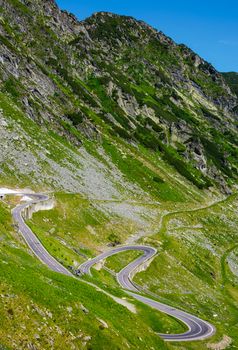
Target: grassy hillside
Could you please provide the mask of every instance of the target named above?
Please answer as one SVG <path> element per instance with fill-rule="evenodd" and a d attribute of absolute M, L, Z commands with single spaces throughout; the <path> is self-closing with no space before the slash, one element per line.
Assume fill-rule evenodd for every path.
<path fill-rule="evenodd" d="M 236 330 L 237 298 L 237 278 L 233 273 L 237 273 L 236 243 L 237 239 L 236 229 L 237 225 L 237 196 L 235 195 L 217 203 L 204 205 L 200 204 L 203 209 L 197 209 L 191 205 L 189 210 L 186 206 L 170 208 L 169 212 L 168 202 L 157 207 L 157 215 L 150 227 L 150 234 L 156 226 L 156 234 L 147 235 L 139 239 L 140 243 L 148 244 L 154 246 L 158 249 L 158 255 L 147 270 L 140 273 L 135 277 L 135 281 L 157 295 L 158 300 L 185 310 L 211 322 L 217 327 L 217 333 L 213 338 L 204 342 L 186 343 L 186 349 L 207 349 L 207 344 L 218 343 L 225 336 L 232 340 L 235 349 L 237 343 Z M 108 224 L 106 215 L 102 216 L 94 211 L 95 203 L 90 205 L 80 204 L 80 196 L 56 194 L 57 206 L 53 211 L 37 212 L 29 222 L 31 226 L 55 257 L 68 267 L 70 259 L 79 263 L 107 249 L 105 244 L 111 244 L 112 233 L 116 242 L 124 243 L 128 237 L 126 229 L 130 227 L 125 221 L 117 221 L 113 220 Z M 99 271 L 93 269 L 93 277 L 89 279 L 105 289 L 118 288 L 114 277 L 106 270 L 100 269 Z M 111 270 L 116 272 L 138 256 L 133 252 L 126 252 L 108 259 L 105 266 Z M 169 323 L 169 319 L 165 316 L 160 316 L 160 320 L 156 321 L 156 331 L 162 332 L 179 330 L 178 325 Z M 176 349 L 184 348 L 182 344 L 170 344 L 169 347 Z M 76 208 L 80 208 L 78 212 L 72 213 L 71 204 Z M 92 223 L 90 217 L 92 212 L 96 222 Z"/>
<path fill-rule="evenodd" d="M 206 206 L 200 206 L 204 209 L 182 208 L 164 212 L 162 222 L 161 217 L 163 205 L 158 207 L 158 215 L 154 224 L 157 228 L 156 233 L 139 239 L 140 243 L 148 244 L 154 246 L 158 249 L 158 254 L 147 270 L 138 274 L 135 278 L 136 282 L 157 295 L 158 300 L 192 313 L 213 323 L 217 329 L 216 335 L 211 339 L 204 342 L 186 343 L 186 349 L 206 349 L 208 344 L 221 342 L 224 335 L 233 345 L 228 348 L 235 349 L 238 340 L 236 330 L 237 322 L 236 318 L 237 310 L 237 260 L 236 254 L 237 244 L 237 195 L 228 198 Z M 53 211 L 36 213 L 30 223 L 33 229 L 39 232 L 39 227 L 43 228 L 40 236 L 43 242 L 50 237 L 52 244 L 52 254 L 60 259 L 57 250 L 60 240 L 62 256 L 68 252 L 69 246 L 74 254 L 77 246 L 78 261 L 83 261 L 97 254 L 103 250 L 103 237 L 107 237 L 109 226 L 113 233 L 117 233 L 118 223 L 114 222 L 112 226 L 105 225 L 100 235 L 101 239 L 97 245 L 98 234 L 101 230 L 100 216 L 95 215 L 98 221 L 93 227 L 93 232 L 90 227 L 86 232 L 87 247 L 91 246 L 89 250 L 82 249 L 82 242 L 86 243 L 83 219 L 86 214 L 82 206 L 77 219 L 67 207 L 66 203 L 75 203 L 76 198 L 57 195 L 58 204 L 57 209 L 58 214 L 53 216 Z M 116 288 L 117 284 L 114 277 L 106 270 L 101 269 L 98 271 L 93 269 L 93 278 L 89 280 L 105 288 Z M 127 252 L 108 259 L 105 266 L 115 272 L 137 257 L 137 253 Z M 157 331 L 164 332 L 166 328 L 172 331 L 178 326 L 169 324 L 167 318 L 163 315 L 162 322 L 157 322 Z M 169 344 L 172 349 L 183 349 L 185 345 Z M 125 242 L 127 236 L 120 236 L 121 243 Z M 72 247 L 72 237 L 74 243 L 79 239 L 80 243 Z M 124 231 L 124 224 L 120 223 L 120 232 Z M 57 219 L 63 215 L 65 224 Z M 49 233 L 52 226 L 56 228 L 54 232 Z M 88 208 L 86 212 L 90 215 L 92 208 Z M 75 227 L 78 227 L 78 233 L 74 235 Z M 61 230 L 57 229 L 58 224 Z M 106 240 L 104 244 L 110 240 Z"/>
<path fill-rule="evenodd" d="M 225 335 L 232 339 L 233 345 L 228 349 L 235 349 L 237 345 L 237 286 L 237 259 L 234 255 L 237 249 L 237 195 L 233 195 L 226 200 L 205 209 L 194 211 L 183 211 L 165 216 L 160 231 L 155 236 L 151 237 L 151 241 L 158 242 L 161 248 L 159 254 L 146 272 L 139 273 L 135 278 L 136 282 L 144 285 L 159 296 L 160 300 L 166 301 L 209 320 L 217 327 L 217 333 L 215 338 L 218 342 Z M 199 344 L 190 345 L 185 349 L 205 349 L 206 345 Z"/>
<path fill-rule="evenodd" d="M 1 304 L 0 329 L 0 345 L 2 349 L 25 349 L 30 347 L 36 349 L 64 349 L 68 347 L 72 349 L 120 349 L 129 348 L 133 349 L 158 348 L 163 349 L 167 348 L 153 331 L 152 322 L 159 318 L 156 314 L 146 319 L 141 315 L 149 311 L 139 305 L 136 315 L 103 294 L 75 279 L 65 277 L 55 273 L 51 272 L 27 252 L 25 245 L 11 227 L 11 218 L 5 205 L 0 204 L 1 226 L 1 257 L 0 262 L 1 266 L 0 273 Z M 144 333 L 142 342 L 141 335 Z"/>
<path fill-rule="evenodd" d="M 72 16 L 59 10 L 53 0 L 43 4 L 41 0 L 24 2 L 8 0 L 3 4 L 0 25 L 3 57 L 0 67 L 1 93 L 5 96 L 11 97 L 13 105 L 40 128 L 43 133 L 51 131 L 56 137 L 62 136 L 75 148 L 86 147 L 86 141 L 91 141 L 99 147 L 107 142 L 121 141 L 129 147 L 143 147 L 152 155 L 160 158 L 182 176 L 199 188 L 204 189 L 215 186 L 229 193 L 229 187 L 233 185 L 237 178 L 237 146 L 236 115 L 237 97 L 231 93 L 222 76 L 210 65 L 184 45 L 176 45 L 171 39 L 144 23 L 130 17 L 120 16 L 108 13 L 98 13 L 80 23 Z M 71 174 L 65 173 L 66 183 L 62 183 L 53 173 L 51 187 L 67 190 L 78 186 L 77 180 L 68 179 Z M 18 161 L 22 166 L 11 165 L 14 171 L 24 176 L 24 162 L 19 156 Z M 27 166 L 33 174 L 34 181 L 41 182 L 41 177 L 37 176 L 35 166 L 31 163 Z M 38 162 L 38 155 L 31 156 L 32 162 Z M 52 158 L 48 161 L 50 167 L 54 166 Z M 84 158 L 89 161 L 87 153 Z M 7 167 L 10 161 L 7 156 Z M 108 153 L 113 151 L 107 147 Z M 13 155 L 13 162 L 17 155 Z"/>
<path fill-rule="evenodd" d="M 215 325 L 218 333 L 209 340 L 190 343 L 164 343 L 155 332 L 184 332 L 184 326 L 170 317 L 154 311 L 130 298 L 119 288 L 114 274 L 135 258 L 138 253 L 128 252 L 109 258 L 105 264 L 105 268 L 93 269 L 92 277 L 85 277 L 82 281 L 52 273 L 32 255 L 13 225 L 10 210 L 18 201 L 8 196 L 0 204 L 0 349 L 22 350 L 29 349 L 103 349 L 172 349 L 177 350 L 234 349 L 238 348 L 237 325 L 238 304 L 237 273 L 237 210 L 238 144 L 237 121 L 237 73 L 222 74 L 184 45 L 180 45 L 148 25 L 129 17 L 99 12 L 79 23 L 74 16 L 59 10 L 54 1 L 32 0 L 4 0 L 0 9 L 0 187 L 25 188 L 36 191 L 48 191 L 55 202 L 54 210 L 37 212 L 26 221 L 51 254 L 72 272 L 84 261 L 118 244 L 144 243 L 156 247 L 158 254 L 147 270 L 136 275 L 135 280 L 161 301 L 199 316 Z M 131 310 L 89 285 L 84 281 L 90 281 L 130 306 Z"/>

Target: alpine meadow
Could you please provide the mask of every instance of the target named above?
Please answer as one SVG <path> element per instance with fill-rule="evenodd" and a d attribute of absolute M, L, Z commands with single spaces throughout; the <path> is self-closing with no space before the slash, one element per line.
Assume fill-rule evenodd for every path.
<path fill-rule="evenodd" d="M 72 14 L 59 8 L 54 0 L 0 0 L 0 350 L 206 350 L 238 349 L 238 84 L 238 72 L 222 73 L 184 44 L 178 44 L 162 32 L 135 18 L 106 12 L 99 12 L 84 20 L 79 20 Z"/>

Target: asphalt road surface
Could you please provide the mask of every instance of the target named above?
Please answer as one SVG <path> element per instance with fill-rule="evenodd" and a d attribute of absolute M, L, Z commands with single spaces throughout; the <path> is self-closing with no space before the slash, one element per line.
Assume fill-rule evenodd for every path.
<path fill-rule="evenodd" d="M 190 341 L 201 340 L 211 337 L 215 332 L 215 327 L 209 323 L 197 317 L 190 314 L 177 309 L 158 302 L 149 298 L 127 291 L 128 294 L 132 296 L 136 299 L 151 307 L 169 315 L 181 321 L 188 327 L 188 331 L 184 333 L 178 334 L 160 334 L 158 335 L 167 341 Z"/>
<path fill-rule="evenodd" d="M 79 268 L 79 272 L 82 274 L 90 274 L 90 270 L 93 265 L 100 262 L 108 257 L 124 251 L 132 250 L 141 251 L 143 254 L 120 271 L 117 275 L 117 280 L 120 285 L 125 291 L 129 295 L 141 302 L 155 309 L 165 313 L 183 322 L 188 328 L 187 332 L 180 334 L 159 334 L 165 341 L 189 341 L 206 339 L 215 333 L 215 327 L 207 322 L 197 317 L 183 311 L 179 310 L 158 302 L 154 300 L 135 293 L 139 291 L 136 285 L 132 280 L 132 276 L 138 267 L 145 263 L 156 255 L 157 251 L 155 248 L 147 246 L 135 245 L 130 246 L 123 246 L 117 247 L 100 255 L 99 256 L 84 263 Z M 22 216 L 23 210 L 33 204 L 46 201 L 49 197 L 43 194 L 28 194 L 24 193 L 23 195 L 32 198 L 32 200 L 19 205 L 12 210 L 12 214 L 20 232 L 28 245 L 38 259 L 48 266 L 51 270 L 69 276 L 74 277 L 70 272 L 51 256 L 28 226 L 26 224 Z"/>
<path fill-rule="evenodd" d="M 136 268 L 142 265 L 152 258 L 157 252 L 156 248 L 145 246 L 133 245 L 131 246 L 125 246 L 117 247 L 98 256 L 82 264 L 79 268 L 80 273 L 86 274 L 90 274 L 90 270 L 92 266 L 109 257 L 124 251 L 135 250 L 143 252 L 143 255 L 132 262 L 120 271 L 117 275 L 117 280 L 123 289 L 126 289 L 128 294 L 132 296 L 136 299 L 153 308 L 163 312 L 183 322 L 188 327 L 188 331 L 182 334 L 159 334 L 165 341 L 182 341 L 203 340 L 215 333 L 215 328 L 207 322 L 197 317 L 182 311 L 137 294 L 130 291 L 139 292 L 138 288 L 133 282 L 131 278 L 132 273 L 134 272 Z"/>
<path fill-rule="evenodd" d="M 134 285 L 130 277 L 131 273 L 138 267 L 154 256 L 157 252 L 156 248 L 146 246 L 134 245 L 132 246 L 121 246 L 113 249 L 104 253 L 93 259 L 89 260 L 81 265 L 79 268 L 79 272 L 83 274 L 90 274 L 90 270 L 92 266 L 106 258 L 124 251 L 139 251 L 143 252 L 143 255 L 139 257 L 128 265 L 117 274 L 117 278 L 118 282 L 122 287 L 122 288 L 127 289 L 133 291 L 139 291 Z"/>
<path fill-rule="evenodd" d="M 22 211 L 30 205 L 36 203 L 45 201 L 49 199 L 48 196 L 41 194 L 25 194 L 24 192 L 24 196 L 32 198 L 32 200 L 25 203 L 19 205 L 12 210 L 13 219 L 17 225 L 19 230 L 29 247 L 39 260 L 40 260 L 52 270 L 60 273 L 65 275 L 72 276 L 72 274 L 55 259 L 51 256 L 28 226 L 26 224 L 23 219 L 22 215 Z"/>

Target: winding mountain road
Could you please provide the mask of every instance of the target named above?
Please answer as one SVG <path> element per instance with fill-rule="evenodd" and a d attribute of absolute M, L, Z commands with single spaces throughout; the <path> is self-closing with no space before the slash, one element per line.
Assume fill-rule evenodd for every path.
<path fill-rule="evenodd" d="M 100 255 L 82 264 L 79 268 L 79 272 L 83 274 L 90 274 L 90 270 L 92 266 L 105 259 L 111 256 L 119 253 L 125 251 L 139 251 L 143 252 L 143 255 L 139 257 L 124 268 L 117 274 L 117 280 L 121 287 L 128 290 L 138 292 L 138 288 L 132 283 L 131 275 L 137 268 L 156 255 L 157 251 L 156 249 L 152 247 L 136 245 L 130 246 L 122 246 L 115 248 Z"/>
<path fill-rule="evenodd" d="M 39 260 L 40 260 L 45 264 L 52 270 L 59 273 L 70 276 L 74 276 L 70 272 L 55 259 L 51 256 L 41 243 L 39 239 L 36 236 L 26 224 L 22 216 L 22 212 L 28 207 L 34 204 L 46 201 L 50 198 L 46 195 L 42 194 L 25 194 L 23 195 L 33 199 L 17 206 L 12 210 L 12 215 L 15 222 L 24 239 L 29 247 Z"/>
<path fill-rule="evenodd" d="M 151 307 L 176 318 L 184 323 L 189 329 L 187 332 L 180 334 L 159 334 L 165 341 L 183 341 L 202 340 L 207 338 L 214 334 L 215 330 L 214 326 L 203 320 L 197 317 L 185 312 L 140 295 L 133 293 L 133 291 L 138 293 L 140 291 L 135 283 L 133 283 L 131 276 L 136 270 L 138 268 L 150 260 L 157 254 L 157 250 L 153 247 L 137 245 L 133 245 L 131 246 L 120 246 L 104 253 L 84 263 L 79 267 L 79 271 L 83 274 L 90 274 L 90 270 L 92 266 L 109 257 L 124 251 L 130 250 L 143 252 L 143 255 L 139 257 L 124 268 L 117 274 L 117 281 L 125 291 L 139 301 Z"/>
<path fill-rule="evenodd" d="M 132 250 L 141 251 L 143 254 L 120 271 L 117 275 L 117 280 L 120 285 L 125 291 L 129 295 L 141 302 L 155 309 L 165 313 L 183 322 L 188 328 L 187 332 L 180 334 L 160 334 L 158 335 L 167 341 L 185 341 L 202 340 L 212 336 L 215 332 L 215 327 L 209 323 L 197 317 L 183 311 L 174 308 L 138 294 L 139 290 L 136 284 L 132 280 L 133 274 L 135 274 L 138 268 L 144 264 L 145 264 L 157 254 L 157 250 L 153 247 L 136 245 L 124 246 L 117 247 L 98 256 L 82 264 L 79 268 L 80 274 L 90 274 L 90 268 L 94 265 L 110 256 L 117 254 L 124 251 Z M 20 204 L 13 209 L 12 213 L 14 220 L 17 225 L 19 230 L 29 247 L 38 259 L 48 266 L 51 270 L 72 277 L 76 277 L 63 266 L 54 258 L 51 256 L 25 222 L 22 215 L 25 209 L 35 204 L 46 201 L 50 198 L 44 194 L 35 194 L 17 193 L 17 195 L 27 195 L 31 200 L 25 203 Z"/>

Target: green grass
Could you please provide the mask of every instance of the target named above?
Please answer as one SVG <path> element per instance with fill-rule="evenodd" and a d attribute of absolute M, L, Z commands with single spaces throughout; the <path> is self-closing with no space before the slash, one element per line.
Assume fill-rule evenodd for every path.
<path fill-rule="evenodd" d="M 171 330 L 171 332 L 179 332 L 184 330 L 183 326 L 178 323 L 173 319 L 151 309 L 135 301 L 137 312 L 135 316 L 100 293 L 78 281 L 51 272 L 33 257 L 28 255 L 21 244 L 21 250 L 11 244 L 16 238 L 8 233 L 10 239 L 2 245 L 1 254 L 1 282 L 0 287 L 2 296 L 1 301 L 4 311 L 0 319 L 2 334 L 3 344 L 11 347 L 12 341 L 16 343 L 20 349 L 30 343 L 48 348 L 50 339 L 58 349 L 64 348 L 65 344 L 81 346 L 84 336 L 91 336 L 92 340 L 88 341 L 88 349 L 124 349 L 126 342 L 133 348 L 137 349 L 155 346 L 161 349 L 166 348 L 153 332 Z M 1 205 L 1 222 L 5 232 L 11 231 L 11 218 L 9 212 L 5 207 Z M 107 283 L 102 284 L 97 278 L 101 278 L 101 273 L 94 275 L 93 282 L 107 290 L 119 296 L 123 296 L 122 292 L 117 292 L 116 284 Z M 108 265 L 112 267 L 120 263 L 121 267 L 138 255 L 131 252 L 110 261 Z M 97 319 L 103 319 L 109 326 L 110 331 L 101 329 L 101 322 Z M 89 314 L 84 314 L 81 305 L 89 310 Z M 15 320 L 23 326 L 15 328 Z M 5 339 L 6 329 L 11 341 Z M 141 336 L 148 326 L 147 335 Z M 40 230 L 36 230 L 37 235 L 41 238 Z M 123 316 L 117 317 L 116 313 L 121 314 L 123 309 Z M 120 341 L 118 342 L 117 334 L 120 334 Z M 130 338 L 127 342 L 127 333 Z M 135 337 L 130 335 L 135 332 Z M 81 334 L 80 338 L 75 336 Z M 58 254 L 53 254 L 56 258 Z"/>
<path fill-rule="evenodd" d="M 173 214 L 169 214 L 164 217 L 159 234 L 152 237 L 149 242 L 157 245 L 159 253 L 145 272 L 141 272 L 135 277 L 135 281 L 157 294 L 160 301 L 192 313 L 213 323 L 217 328 L 217 334 L 213 337 L 212 342 L 218 341 L 223 334 L 230 336 L 236 345 L 237 338 L 236 334 L 237 290 L 234 278 L 230 273 L 226 263 L 227 257 L 234 246 L 237 235 L 235 223 L 237 219 L 234 210 L 237 204 L 237 196 L 232 196 L 226 200 L 205 209 L 189 211 L 182 209 Z M 56 194 L 57 204 L 54 210 L 35 213 L 29 224 L 52 254 L 61 261 L 61 252 L 65 257 L 74 258 L 80 262 L 97 253 L 99 245 L 108 234 L 105 228 L 108 224 L 108 218 L 101 214 L 92 207 L 89 201 L 78 195 Z M 70 282 L 63 277 L 51 273 L 33 258 L 29 256 L 23 251 L 13 247 L 10 240 L 5 241 L 1 260 L 3 265 L 2 273 L 5 278 L 0 280 L 4 282 L 3 291 L 8 287 L 11 279 L 11 288 L 16 290 L 20 281 L 25 288 L 23 295 L 30 293 L 31 298 L 35 295 L 34 304 L 38 301 L 48 310 L 54 310 L 48 296 L 54 300 L 58 300 L 59 296 L 47 290 L 47 297 L 44 301 L 43 293 L 46 287 L 43 282 L 50 288 L 53 286 L 61 296 L 59 289 L 65 294 L 64 282 L 67 286 L 67 292 L 63 303 L 61 299 L 56 303 L 65 305 L 74 305 L 76 295 L 87 309 L 90 304 L 84 293 L 98 299 L 91 291 L 84 289 L 78 281 Z M 171 318 L 151 310 L 136 302 L 138 319 L 156 332 L 184 332 L 183 326 Z M 110 293 L 123 297 L 114 277 L 104 270 L 99 271 L 93 270 L 93 277 L 87 279 Z M 109 258 L 105 265 L 116 272 L 138 256 L 137 252 L 130 251 Z M 10 215 L 7 208 L 1 207 L 1 222 L 3 222 L 3 232 L 12 232 Z M 88 223 L 94 230 L 101 229 L 101 238 L 98 242 L 94 234 L 89 239 L 87 231 Z M 206 349 L 206 342 L 187 343 L 186 349 Z M 98 312 L 95 305 L 91 304 L 92 309 L 99 318 L 109 322 L 104 313 Z M 96 331 L 92 328 L 92 336 L 98 349 L 102 347 Z M 30 287 L 30 281 L 27 281 L 26 272 L 36 282 L 38 287 Z M 55 318 L 58 322 L 68 322 L 62 320 L 63 314 L 58 309 Z M 8 304 L 7 314 L 11 318 L 12 310 L 16 307 L 14 303 L 14 308 Z M 13 269 L 12 264 L 23 266 L 18 272 Z M 180 345 L 168 344 L 170 349 L 180 349 Z M 78 321 L 78 310 L 75 315 L 68 318 Z M 76 291 L 76 282 L 80 284 L 80 290 L 82 294 Z M 78 240 L 78 250 L 74 250 L 77 245 L 70 245 Z M 21 304 L 28 303 L 21 295 Z M 28 321 L 27 326 L 36 329 Z M 21 318 L 16 310 L 16 319 Z M 40 288 L 40 292 L 36 292 L 34 288 Z M 216 251 L 215 256 L 209 249 Z M 66 324 L 62 329 L 69 329 Z M 120 327 L 117 332 L 124 332 Z M 29 337 L 33 337 L 33 333 L 29 333 Z M 89 327 L 86 322 L 85 330 Z M 147 244 L 147 238 L 143 241 Z M 138 350 L 140 345 L 136 344 Z"/>
<path fill-rule="evenodd" d="M 191 259 L 189 249 L 185 246 L 183 250 L 182 260 L 180 264 L 176 264 L 180 256 L 175 254 L 181 251 L 180 242 L 166 237 L 166 226 L 171 218 L 166 215 L 166 225 L 162 226 L 164 233 L 161 230 L 159 240 L 161 244 L 158 256 L 148 269 L 142 274 L 145 279 L 141 278 L 141 274 L 136 277 L 136 281 L 141 284 L 150 286 L 152 291 L 158 294 L 159 300 L 182 308 L 208 320 L 213 321 L 213 314 L 218 311 L 218 307 L 212 311 L 209 307 L 209 304 L 203 305 L 201 299 L 196 306 L 192 300 L 205 288 L 211 294 L 213 282 L 210 266 L 214 261 L 208 253 L 202 250 L 200 255 L 196 255 L 196 259 Z M 57 205 L 54 210 L 47 212 L 39 212 L 34 215 L 30 225 L 36 233 L 39 234 L 37 227 L 43 227 L 41 237 L 47 236 L 46 232 L 53 227 L 55 228 L 53 235 L 63 237 L 66 242 L 70 242 L 71 236 L 69 233 L 73 234 L 73 242 L 77 241 L 73 233 L 76 228 L 82 227 L 79 232 L 80 241 L 84 240 L 84 235 L 82 230 L 83 226 L 90 222 L 91 226 L 96 229 L 100 223 L 94 218 L 99 218 L 97 214 L 90 215 L 91 210 L 89 202 L 78 195 L 71 195 L 57 194 Z M 98 271 L 92 269 L 93 277 L 88 279 L 101 287 L 111 292 L 117 287 L 117 281 L 106 271 L 102 270 Z M 127 264 L 138 256 L 138 252 L 128 252 L 116 255 L 107 259 L 105 266 L 117 272 Z M 157 331 L 166 332 L 166 330 L 179 331 L 179 326 L 174 320 L 169 321 L 166 316 L 159 316 L 164 322 L 157 322 L 157 316 L 150 313 L 147 315 L 148 321 Z M 188 270 L 189 276 L 183 275 L 183 268 L 188 260 L 190 263 Z M 89 241 L 92 248 L 92 242 L 97 246 L 95 235 L 91 237 Z M 186 215 L 186 209 L 181 212 L 170 216 L 174 217 L 181 215 Z M 90 251 L 84 251 L 86 257 L 92 256 L 92 250 Z M 163 276 L 167 276 L 168 270 L 170 275 L 170 284 Z M 51 250 L 52 254 L 57 258 L 57 251 Z M 176 289 L 177 283 L 180 283 L 179 292 Z M 227 312 L 224 312 L 222 316 L 228 318 Z M 61 245 L 62 252 L 65 250 L 65 245 Z M 220 303 L 222 298 L 217 295 L 217 299 Z M 214 268 L 219 269 L 219 264 L 216 264 Z M 197 212 L 191 213 L 195 218 Z M 144 311 L 143 318 L 148 311 Z M 71 216 L 75 210 L 75 216 Z M 101 236 L 101 244 L 103 240 L 103 236 Z M 64 218 L 60 219 L 62 216 L 64 212 Z M 181 281 L 179 275 L 183 276 Z M 52 245 L 57 247 L 57 243 Z M 153 281 L 153 286 L 149 285 Z M 168 256 L 167 251 L 171 252 Z"/>
<path fill-rule="evenodd" d="M 64 349 L 66 345 L 82 346 L 84 336 L 91 336 L 88 346 L 92 349 L 111 349 L 115 348 L 122 349 L 128 340 L 132 348 L 141 348 L 139 337 L 141 330 L 146 328 L 145 323 L 135 316 L 100 293 L 94 291 L 94 289 L 75 280 L 51 273 L 44 268 L 35 263 L 33 259 L 23 254 L 17 256 L 18 268 L 16 270 L 13 258 L 16 252 L 10 251 L 11 259 L 7 260 L 7 256 L 1 254 L 1 259 L 8 262 L 1 265 L 1 293 L 5 295 L 14 294 L 14 298 L 6 296 L 2 301 L 3 315 L 1 312 L 1 339 L 10 347 L 13 340 L 17 343 L 19 349 L 31 341 L 35 344 L 39 344 L 43 347 L 50 348 L 50 338 L 58 349 Z M 163 346 L 160 340 L 147 328 L 148 346 Z M 110 327 L 108 331 L 100 329 L 100 323 L 97 318 L 103 319 Z M 84 315 L 79 304 L 83 304 L 89 311 L 89 315 Z M 27 329 L 16 327 L 15 320 Z M 34 335 L 40 333 L 40 340 L 35 340 Z M 73 309 L 72 314 L 66 310 L 71 307 Z M 121 335 L 119 340 L 116 335 L 117 331 Z M 4 338 L 6 334 L 13 339 Z M 127 329 L 123 327 L 127 322 Z"/>
<path fill-rule="evenodd" d="M 84 255 L 85 249 L 89 256 L 101 246 L 109 244 L 117 240 L 123 242 L 136 229 L 136 225 L 131 221 L 119 217 L 106 214 L 100 209 L 100 205 L 105 201 L 91 201 L 82 197 L 80 194 L 73 194 L 55 193 L 55 209 L 48 211 L 41 211 L 33 215 L 33 219 L 29 221 L 30 226 L 36 231 L 52 253 L 56 254 L 58 258 L 63 254 L 63 262 L 68 255 L 71 260 L 76 258 L 75 252 Z M 79 262 L 82 257 L 78 256 Z"/>
<path fill-rule="evenodd" d="M 26 59 L 37 77 L 39 69 L 40 82 L 50 78 L 53 93 L 45 94 L 44 103 L 33 93 L 34 83 L 21 85 L 21 80 L 9 75 L 5 81 L 5 72 L 0 72 L 2 83 L 0 95 L 0 108 L 9 124 L 6 130 L 13 135 L 19 134 L 20 140 L 13 140 L 14 150 L 32 153 L 42 172 L 20 171 L 11 158 L 1 163 L 0 186 L 23 187 L 29 186 L 35 190 L 60 189 L 54 178 L 54 172 L 47 162 L 39 158 L 38 152 L 47 151 L 48 161 L 61 167 L 82 168 L 76 159 L 80 154 L 80 145 L 109 172 L 113 167 L 117 169 L 112 182 L 119 194 L 114 202 L 87 199 L 80 195 L 56 193 L 56 208 L 51 211 L 36 213 L 28 223 L 52 255 L 67 267 L 76 268 L 83 261 L 118 243 L 123 243 L 132 235 L 143 231 L 146 236 L 139 242 L 157 246 L 159 253 L 148 269 L 134 279 L 158 295 L 159 300 L 191 312 L 214 323 L 218 331 L 213 341 L 219 340 L 224 333 L 233 339 L 233 348 L 238 346 L 237 326 L 238 302 L 237 277 L 232 275 L 227 262 L 237 243 L 237 199 L 233 197 L 216 206 L 192 212 L 186 211 L 210 202 L 212 195 L 207 189 L 217 185 L 196 168 L 190 148 L 192 142 L 202 143 L 209 165 L 222 172 L 228 184 L 234 184 L 237 176 L 237 147 L 236 124 L 217 107 L 216 102 L 227 97 L 227 93 L 217 76 L 206 74 L 212 67 L 206 63 L 194 69 L 194 52 L 183 46 L 176 47 L 156 38 L 149 28 L 140 23 L 140 40 L 135 34 L 139 28 L 136 22 L 124 17 L 107 17 L 99 14 L 88 20 L 89 25 L 98 22 L 90 31 L 91 38 L 96 39 L 92 46 L 82 33 L 78 39 L 68 36 L 57 37 L 44 15 L 33 13 L 31 9 L 17 0 L 9 0 L 9 10 L 1 9 L 3 29 L 7 35 L 0 37 L 1 43 L 23 62 L 20 69 L 24 70 Z M 139 349 L 162 349 L 166 347 L 152 331 L 182 331 L 183 327 L 172 319 L 136 303 L 138 311 L 136 316 L 85 284 L 50 272 L 29 254 L 25 245 L 12 226 L 9 207 L 0 204 L 0 287 L 1 303 L 0 324 L 0 347 L 24 349 L 31 347 L 64 349 L 74 344 L 76 348 L 83 348 L 84 336 L 93 336 L 84 347 L 88 349 Z M 145 224 L 111 213 L 104 206 L 125 204 L 130 201 L 130 207 L 144 211 Z M 115 295 L 125 296 L 117 286 L 116 279 L 106 271 L 93 271 L 92 281 Z M 117 271 L 137 256 L 133 251 L 107 259 L 106 266 Z M 124 112 L 118 101 L 120 90 L 125 97 L 125 104 L 132 99 L 139 107 L 138 115 Z M 207 349 L 207 341 L 190 344 L 168 344 L 169 349 Z M 199 84 L 196 97 L 187 85 L 186 90 L 174 76 L 174 72 L 181 73 L 190 85 Z M 23 97 L 27 98 L 35 119 L 27 117 L 22 102 Z M 21 36 L 15 16 L 20 19 L 26 28 L 27 35 Z M 236 75 L 228 74 L 229 82 L 236 93 Z M 181 138 L 173 143 L 175 125 L 178 132 L 182 125 Z M 102 330 L 98 318 L 103 318 L 110 328 Z M 89 309 L 89 314 L 84 314 L 80 307 L 81 302 Z M 153 110 L 151 117 L 145 114 L 145 105 Z M 108 91 L 109 81 L 115 84 L 111 95 Z M 87 64 L 90 56 L 97 73 Z M 191 137 L 183 142 L 183 130 Z M 112 49 L 103 51 L 105 44 L 111 45 Z M 109 121 L 108 114 L 112 115 L 117 122 Z M 67 307 L 74 308 L 70 314 Z M 42 113 L 47 113 L 46 118 L 42 118 Z M 214 189 L 213 196 L 219 191 Z"/>
<path fill-rule="evenodd" d="M 223 76 L 230 87 L 234 93 L 238 96 L 238 76 L 237 72 L 229 72 L 227 73 L 223 73 L 222 72 Z"/>
<path fill-rule="evenodd" d="M 167 183 L 154 172 L 143 164 L 140 160 L 138 160 L 132 155 L 125 155 L 123 158 L 120 151 L 116 146 L 109 142 L 104 142 L 103 146 L 106 152 L 110 155 L 112 160 L 117 166 L 122 173 L 133 183 L 137 184 L 144 190 L 152 195 L 156 199 L 164 201 L 182 201 L 183 197 L 181 193 L 176 188 L 171 186 Z"/>
<path fill-rule="evenodd" d="M 157 294 L 160 300 L 192 313 L 213 323 L 218 330 L 211 342 L 219 341 L 224 334 L 232 338 L 234 343 L 229 349 L 235 349 L 238 341 L 236 328 L 237 324 L 237 278 L 232 275 L 227 264 L 227 257 L 236 246 L 235 242 L 238 241 L 237 230 L 237 218 L 234 209 L 237 205 L 237 196 L 231 196 L 226 200 L 205 209 L 189 212 L 184 211 L 179 213 L 169 214 L 165 217 L 159 233 L 153 237 L 153 242 L 158 242 L 161 248 L 158 255 L 147 270 L 138 274 L 135 278 L 136 283 L 145 284 L 151 291 Z M 206 343 L 188 343 L 188 349 L 206 349 Z"/>
<path fill-rule="evenodd" d="M 20 1 L 16 0 L 9 0 L 12 5 L 17 9 L 17 11 L 21 12 L 24 15 L 31 15 L 31 12 L 28 7 L 21 3 Z"/>
<path fill-rule="evenodd" d="M 52 272 L 26 252 L 25 248 L 14 236 L 10 235 L 11 229 L 11 218 L 8 210 L 0 203 L 1 227 L 9 236 L 8 240 L 1 241 L 0 264 L 0 287 L 1 295 L 0 302 L 2 311 L 0 317 L 0 330 L 1 346 L 12 348 L 24 349 L 30 345 L 46 349 L 50 348 L 65 349 L 65 346 L 81 348 L 86 341 L 86 349 L 124 349 L 128 345 L 133 349 L 151 349 L 151 347 L 166 349 L 165 345 L 152 330 L 152 321 L 142 319 L 140 315 L 129 312 L 125 307 L 121 306 L 108 297 L 89 286 L 75 279 L 66 277 Z M 104 320 L 107 324 L 108 328 L 103 329 L 100 319 Z M 142 341 L 141 335 L 145 331 Z"/>
<path fill-rule="evenodd" d="M 116 273 L 126 266 L 131 262 L 137 258 L 142 254 L 142 252 L 136 251 L 125 251 L 125 252 L 117 254 L 113 256 L 107 258 L 105 266 L 110 269 L 116 272 Z"/>

